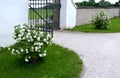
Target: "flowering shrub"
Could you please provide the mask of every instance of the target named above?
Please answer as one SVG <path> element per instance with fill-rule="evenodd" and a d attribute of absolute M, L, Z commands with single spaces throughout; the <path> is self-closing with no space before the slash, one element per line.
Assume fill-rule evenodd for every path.
<path fill-rule="evenodd" d="M 14 39 L 17 40 L 16 45 L 20 46 L 22 48 L 12 48 L 12 54 L 19 54 L 24 56 L 24 58 L 25 62 L 36 63 L 38 60 L 38 58 L 41 58 L 46 56 L 47 54 L 47 50 L 46 52 L 47 45 L 48 47 L 51 43 L 52 36 L 48 33 L 44 32 L 41 32 L 39 26 L 35 26 L 31 29 L 34 29 L 32 30 L 31 31 L 29 26 L 24 24 L 22 28 L 20 25 L 15 26 L 14 29 Z"/>
<path fill-rule="evenodd" d="M 108 17 L 107 16 L 104 11 L 102 11 L 98 14 L 96 14 L 98 15 L 94 17 L 92 21 L 92 22 L 95 26 L 96 29 L 102 29 L 100 28 L 107 29 L 109 28 L 110 21 Z"/>

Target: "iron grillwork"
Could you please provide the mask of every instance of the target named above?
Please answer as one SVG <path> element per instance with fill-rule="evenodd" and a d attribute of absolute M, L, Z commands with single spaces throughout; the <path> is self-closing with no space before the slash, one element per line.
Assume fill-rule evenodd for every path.
<path fill-rule="evenodd" d="M 53 5 L 54 1 L 52 0 L 29 0 L 29 17 L 28 15 L 29 19 L 28 23 L 31 27 L 31 28 L 36 25 L 40 26 L 40 31 L 48 32 L 52 34 L 53 34 L 53 13 L 54 9 Z"/>

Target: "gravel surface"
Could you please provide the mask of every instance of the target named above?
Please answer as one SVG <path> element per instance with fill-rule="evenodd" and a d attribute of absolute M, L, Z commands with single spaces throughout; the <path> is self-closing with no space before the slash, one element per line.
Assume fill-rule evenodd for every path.
<path fill-rule="evenodd" d="M 83 61 L 84 62 L 84 66 L 83 71 L 80 78 L 120 78 L 120 33 L 101 33 L 103 34 L 97 33 L 99 34 L 93 33 L 86 33 L 76 32 L 60 31 L 55 31 L 54 34 L 54 39 L 53 41 L 58 44 L 74 51 L 78 54 Z"/>

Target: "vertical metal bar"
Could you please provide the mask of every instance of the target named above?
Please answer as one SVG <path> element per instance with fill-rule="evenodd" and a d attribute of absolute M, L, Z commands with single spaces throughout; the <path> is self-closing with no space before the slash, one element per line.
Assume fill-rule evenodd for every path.
<path fill-rule="evenodd" d="M 38 0 L 38 12 L 40 15 L 40 4 L 39 6 L 40 0 Z M 40 26 L 40 20 L 38 16 L 38 23 Z"/>
<path fill-rule="evenodd" d="M 43 17 L 42 11 L 43 9 L 43 0 L 41 0 L 41 16 Z M 41 23 L 42 27 L 41 25 L 42 30 L 41 28 L 42 32 L 43 30 L 43 26 L 42 28 L 43 24 L 43 20 L 41 18 L 42 25 Z"/>
<path fill-rule="evenodd" d="M 30 20 L 28 21 L 31 25 L 35 25 L 38 24 L 40 26 L 41 30 L 41 31 L 48 32 L 52 34 L 53 34 L 53 21 L 54 23 L 53 18 L 54 14 L 53 9 L 54 9 L 52 4 L 56 1 L 54 0 L 29 0 L 30 4 L 29 13 L 30 15 L 29 16 Z"/>
<path fill-rule="evenodd" d="M 34 0 L 35 4 L 34 2 L 34 8 L 37 13 L 36 4 L 36 0 Z M 36 24 L 36 13 L 34 11 L 35 15 L 34 13 L 35 17 L 34 15 L 35 22 L 35 26 Z"/>
<path fill-rule="evenodd" d="M 33 25 L 35 25 L 35 12 L 33 10 Z M 33 8 L 35 11 L 35 6 L 34 8 L 35 4 L 34 5 L 35 1 L 33 0 Z"/>
<path fill-rule="evenodd" d="M 48 19 L 48 8 L 47 10 L 48 6 L 47 7 L 48 3 L 47 1 L 49 0 L 46 0 L 46 29 L 45 29 L 47 32 L 48 23 L 47 25 Z"/>
<path fill-rule="evenodd" d="M 28 10 L 28 25 L 30 25 L 29 18 L 30 13 L 29 12 L 29 7 Z M 28 6 L 30 3 L 29 2 L 31 1 L 28 0 Z"/>

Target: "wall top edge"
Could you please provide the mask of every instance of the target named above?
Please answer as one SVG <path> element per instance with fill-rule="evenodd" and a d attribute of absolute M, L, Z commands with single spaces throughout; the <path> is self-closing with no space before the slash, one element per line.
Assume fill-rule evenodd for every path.
<path fill-rule="evenodd" d="M 105 7 L 107 8 L 99 7 L 77 7 L 77 9 L 120 9 L 120 7 Z"/>

